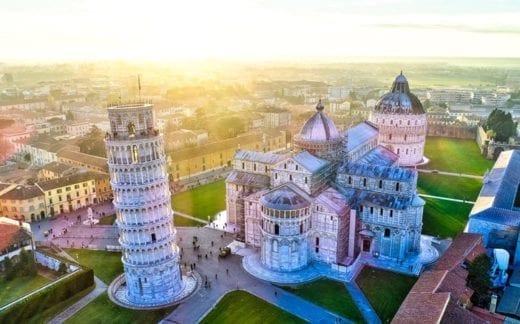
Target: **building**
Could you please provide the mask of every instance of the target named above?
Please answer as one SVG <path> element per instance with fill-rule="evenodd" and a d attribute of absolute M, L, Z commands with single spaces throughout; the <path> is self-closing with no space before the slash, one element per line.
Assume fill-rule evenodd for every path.
<path fill-rule="evenodd" d="M 34 245 L 33 242 L 32 233 L 29 224 L 14 220 L 4 217 L 0 217 L 0 264 L 8 257 L 12 259 L 19 255 L 22 250 L 32 250 Z"/>
<path fill-rule="evenodd" d="M 255 132 L 216 142 L 208 143 L 197 147 L 175 150 L 168 152 L 169 157 L 168 161 L 170 173 L 174 180 L 187 179 L 193 176 L 212 170 L 220 169 L 224 167 L 228 167 L 232 165 L 233 158 L 238 149 L 251 150 L 257 150 L 265 152 L 278 151 L 282 151 L 287 149 L 287 135 L 286 131 L 273 129 L 263 131 Z"/>
<path fill-rule="evenodd" d="M 80 208 L 83 208 L 97 202 L 96 195 L 96 174 L 93 172 L 84 172 L 82 173 L 76 173 L 72 175 L 36 183 L 36 186 L 43 191 L 45 199 L 45 206 L 46 210 L 45 214 L 53 217 L 62 213 L 71 212 Z"/>
<path fill-rule="evenodd" d="M 247 245 L 259 249 L 258 257 L 260 266 L 267 271 L 287 273 L 303 269 L 315 260 L 332 265 L 349 265 L 360 253 L 389 259 L 397 262 L 418 255 L 420 251 L 420 239 L 424 201 L 416 194 L 417 172 L 412 169 L 405 169 L 398 166 L 398 156 L 383 146 L 376 144 L 378 131 L 372 124 L 363 123 L 342 134 L 337 130 L 333 121 L 325 114 L 323 105 L 319 101 L 316 113 L 307 120 L 294 140 L 294 151 L 289 154 L 278 154 L 240 150 L 235 155 L 232 171 L 226 180 L 226 205 L 229 221 L 238 228 L 238 238 Z"/>
<path fill-rule="evenodd" d="M 37 175 L 38 181 L 44 181 L 64 177 L 80 171 L 80 168 L 71 165 L 58 162 L 52 162 L 45 165 L 39 170 Z"/>
<path fill-rule="evenodd" d="M 487 252 L 482 243 L 482 235 L 467 233 L 462 233 L 455 238 L 450 246 L 436 264 L 432 270 L 424 271 L 406 297 L 392 321 L 394 324 L 411 323 L 434 324 L 439 323 L 472 323 L 476 324 L 493 323 L 502 323 L 505 317 L 471 305 L 470 298 L 473 293 L 472 289 L 466 286 L 468 273 L 466 269 L 468 264 L 478 256 Z"/>
<path fill-rule="evenodd" d="M 26 222 L 31 222 L 45 218 L 48 214 L 45 207 L 45 197 L 43 192 L 38 186 L 32 185 L 10 185 L 6 190 L 0 191 L 0 214 L 5 217 Z"/>
<path fill-rule="evenodd" d="M 126 298 L 130 303 L 142 306 L 155 306 L 167 304 L 175 300 L 184 288 L 179 261 L 179 249 L 175 243 L 176 233 L 173 223 L 173 216 L 164 148 L 163 137 L 155 127 L 155 118 L 152 104 L 130 104 L 109 107 L 108 111 L 111 129 L 105 140 L 114 197 L 113 203 L 116 211 L 126 284 Z"/>
<path fill-rule="evenodd" d="M 108 173 L 108 167 L 106 158 L 88 154 L 79 152 L 79 149 L 75 150 L 64 148 L 57 153 L 57 161 L 60 163 L 85 168 L 92 171 L 104 173 Z"/>
<path fill-rule="evenodd" d="M 289 111 L 285 109 L 276 108 L 271 106 L 262 108 L 257 112 L 263 116 L 263 127 L 270 128 L 289 127 L 291 122 L 291 115 Z"/>
<path fill-rule="evenodd" d="M 385 147 L 399 156 L 399 165 L 408 166 L 412 166 L 424 162 L 423 157 L 426 136 L 427 122 L 426 113 L 420 101 L 415 95 L 410 92 L 408 81 L 402 73 L 395 79 L 390 92 L 382 96 L 375 106 L 371 119 L 372 123 L 376 124 L 379 130 L 378 144 Z"/>
<path fill-rule="evenodd" d="M 500 248 L 505 249 L 513 256 L 514 264 L 517 264 L 520 260 L 519 238 L 520 214 L 520 150 L 510 150 L 501 153 L 491 171 L 485 175 L 484 182 L 478 198 L 471 211 L 469 216 L 469 220 L 466 226 L 465 232 L 482 234 L 485 248 Z"/>
<path fill-rule="evenodd" d="M 39 98 L 35 98 L 33 99 L 20 99 L 4 100 L 0 101 L 0 111 L 24 110 L 31 111 L 45 109 L 47 105 L 47 100 Z"/>
<path fill-rule="evenodd" d="M 350 109 L 350 103 L 348 100 L 344 99 L 338 99 L 334 100 L 330 100 L 329 103 L 329 107 L 330 113 L 334 114 L 338 114 L 349 113 Z"/>
<path fill-rule="evenodd" d="M 208 135 L 207 131 L 203 130 L 195 130 L 181 129 L 179 130 L 170 132 L 164 135 L 167 140 L 165 144 L 166 146 L 166 150 L 170 150 L 196 146 L 204 144 L 208 141 Z"/>
<path fill-rule="evenodd" d="M 66 133 L 71 137 L 79 137 L 84 136 L 89 133 L 90 129 L 92 128 L 92 124 L 89 122 L 83 121 L 85 122 L 79 122 L 71 123 L 66 125 Z"/>

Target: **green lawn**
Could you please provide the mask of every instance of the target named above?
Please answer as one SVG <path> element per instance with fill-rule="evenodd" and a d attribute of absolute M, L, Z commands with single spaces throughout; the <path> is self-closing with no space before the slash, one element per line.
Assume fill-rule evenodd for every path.
<path fill-rule="evenodd" d="M 119 323 L 123 324 L 132 323 L 136 324 L 139 323 L 156 323 L 172 312 L 175 307 L 170 307 L 165 309 L 152 311 L 134 310 L 123 308 L 111 302 L 106 292 L 98 297 L 65 322 L 69 324 L 98 323 L 107 323 L 114 324 Z"/>
<path fill-rule="evenodd" d="M 444 237 L 453 237 L 462 232 L 468 220 L 468 215 L 472 208 L 472 205 L 468 204 L 447 201 L 423 197 L 426 203 L 424 209 L 422 234 Z"/>
<path fill-rule="evenodd" d="M 121 253 L 119 252 L 98 251 L 82 249 L 68 249 L 67 253 L 77 260 L 80 264 L 93 269 L 94 270 L 94 274 L 107 284 L 110 284 L 119 274 L 123 273 L 123 266 L 121 260 Z"/>
<path fill-rule="evenodd" d="M 343 283 L 328 279 L 323 279 L 304 285 L 296 287 L 289 287 L 283 288 L 290 292 L 331 311 L 332 312 L 358 323 L 364 322 L 362 315 L 356 305 Z"/>
<path fill-rule="evenodd" d="M 172 201 L 172 205 L 173 209 L 201 219 L 208 220 L 208 214 L 212 217 L 217 213 L 226 209 L 225 198 L 225 180 L 219 180 L 219 181 L 198 187 L 191 190 L 179 193 L 173 196 Z"/>
<path fill-rule="evenodd" d="M 436 174 L 431 174 L 419 173 L 418 184 L 418 192 L 421 193 L 430 195 L 475 201 L 480 191 L 482 184 L 482 180 L 478 179 L 451 176 Z"/>
<path fill-rule="evenodd" d="M 39 275 L 32 277 L 17 277 L 9 281 L 3 280 L 5 279 L 0 280 L 0 305 L 8 304 L 7 303 L 25 295 L 43 286 L 51 281 L 51 280 Z"/>
<path fill-rule="evenodd" d="M 293 323 L 306 323 L 303 320 L 259 298 L 244 291 L 232 291 L 224 296 L 220 301 L 200 323 L 203 324 L 224 323 L 226 324 L 245 323 L 249 324 L 256 323 L 260 324 L 267 323 L 271 324 L 276 323 L 284 324 Z"/>
<path fill-rule="evenodd" d="M 458 139 L 438 137 L 428 137 L 426 141 L 425 156 L 430 159 L 429 163 L 420 168 L 431 169 L 442 171 L 479 175 L 483 175 L 486 170 L 492 168 L 494 161 L 488 160 L 481 156 L 478 146 L 474 140 Z"/>
<path fill-rule="evenodd" d="M 113 225 L 116 219 L 116 215 L 115 214 L 111 214 L 113 215 L 110 215 L 100 218 L 99 225 Z"/>
<path fill-rule="evenodd" d="M 364 267 L 356 280 L 357 283 L 373 307 L 383 323 L 389 323 L 397 311 L 406 296 L 418 278 L 395 273 L 368 267 Z"/>

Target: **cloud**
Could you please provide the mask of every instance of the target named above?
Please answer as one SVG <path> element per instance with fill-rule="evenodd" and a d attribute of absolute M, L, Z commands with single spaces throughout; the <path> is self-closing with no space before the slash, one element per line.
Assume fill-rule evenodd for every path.
<path fill-rule="evenodd" d="M 460 31 L 474 33 L 497 34 L 505 34 L 515 36 L 520 36 L 520 25 L 489 26 L 474 26 L 458 24 L 399 24 L 385 23 L 383 24 L 375 24 L 369 25 L 376 28 L 390 29 L 427 30 L 437 30 L 456 31 Z"/>

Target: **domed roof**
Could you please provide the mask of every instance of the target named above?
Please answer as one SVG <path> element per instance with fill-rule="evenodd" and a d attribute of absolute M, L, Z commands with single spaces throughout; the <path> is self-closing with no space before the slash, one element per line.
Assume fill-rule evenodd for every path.
<path fill-rule="evenodd" d="M 320 99 L 316 107 L 317 112 L 309 119 L 306 122 L 300 131 L 298 139 L 303 141 L 318 142 L 324 142 L 337 140 L 342 138 L 331 118 L 329 117 L 323 112 L 324 108 Z"/>
<path fill-rule="evenodd" d="M 405 76 L 402 73 L 397 76 L 392 86 L 391 92 L 387 93 L 381 97 L 375 106 L 375 111 L 385 113 L 410 114 L 425 114 L 425 111 L 419 99 L 413 94 L 410 91 L 408 82 Z"/>
<path fill-rule="evenodd" d="M 263 206 L 274 209 L 281 210 L 294 210 L 304 208 L 310 206 L 310 202 L 304 197 L 293 190 L 288 186 L 283 186 L 268 193 L 261 198 L 261 202 Z"/>

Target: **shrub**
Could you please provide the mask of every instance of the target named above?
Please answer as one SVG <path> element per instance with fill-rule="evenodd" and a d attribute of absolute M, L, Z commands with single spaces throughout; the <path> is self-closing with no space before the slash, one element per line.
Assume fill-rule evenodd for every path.
<path fill-rule="evenodd" d="M 84 269 L 59 282 L 52 286 L 28 298 L 13 305 L 0 313 L 0 323 L 23 323 L 28 321 L 33 316 L 57 304 L 94 285 L 94 274 L 92 269 Z"/>

